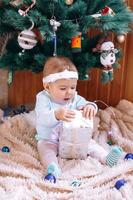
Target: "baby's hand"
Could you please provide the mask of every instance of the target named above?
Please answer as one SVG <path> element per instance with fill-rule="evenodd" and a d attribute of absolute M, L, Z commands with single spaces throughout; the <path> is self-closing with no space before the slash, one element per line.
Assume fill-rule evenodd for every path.
<path fill-rule="evenodd" d="M 90 104 L 91 105 L 88 104 L 79 109 L 82 109 L 83 113 L 82 111 L 83 118 L 84 116 L 87 120 L 87 118 L 92 119 L 93 119 L 97 112 L 97 110 L 94 106 Z"/>
<path fill-rule="evenodd" d="M 75 112 L 72 110 L 65 108 L 58 108 L 60 109 L 56 109 L 55 112 L 55 116 L 57 120 L 60 120 L 70 122 L 74 117 L 75 119 Z"/>

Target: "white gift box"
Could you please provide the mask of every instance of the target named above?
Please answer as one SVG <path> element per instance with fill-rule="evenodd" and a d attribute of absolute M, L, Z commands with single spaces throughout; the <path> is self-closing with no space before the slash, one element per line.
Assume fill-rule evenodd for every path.
<path fill-rule="evenodd" d="M 63 122 L 62 127 L 62 131 L 60 132 L 59 141 L 59 155 L 61 158 L 78 159 L 86 159 L 88 151 L 88 144 L 91 138 L 92 138 L 93 124 L 93 120 L 86 119 L 82 117 L 82 115 L 81 111 L 75 111 L 76 113 L 76 117 L 70 122 Z"/>

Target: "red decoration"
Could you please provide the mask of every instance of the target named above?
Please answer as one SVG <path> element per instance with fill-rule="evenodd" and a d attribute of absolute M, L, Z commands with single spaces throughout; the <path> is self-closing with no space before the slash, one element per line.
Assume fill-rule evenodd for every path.
<path fill-rule="evenodd" d="M 101 10 L 101 14 L 104 16 L 105 15 L 109 15 L 107 14 L 111 15 L 114 15 L 115 13 L 114 12 L 110 7 L 106 6 L 104 6 L 106 7 Z"/>

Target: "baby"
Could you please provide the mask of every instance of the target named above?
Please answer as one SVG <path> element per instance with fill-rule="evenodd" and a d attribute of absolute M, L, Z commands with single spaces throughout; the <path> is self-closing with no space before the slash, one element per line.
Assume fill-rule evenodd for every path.
<path fill-rule="evenodd" d="M 82 110 L 82 114 L 84 118 L 89 119 L 93 119 L 96 114 L 98 109 L 96 104 L 87 100 L 81 96 L 77 94 L 76 90 L 78 77 L 78 73 L 75 66 L 68 58 L 64 57 L 50 57 L 46 62 L 44 67 L 43 74 L 43 84 L 44 90 L 38 93 L 36 99 L 36 104 L 35 108 L 36 116 L 36 127 L 37 133 L 36 137 L 37 141 L 37 146 L 41 161 L 43 165 L 47 170 L 47 175 L 46 173 L 45 179 L 47 179 L 50 173 L 54 178 L 54 180 L 58 178 L 61 174 L 61 170 L 58 163 L 57 156 L 58 152 L 57 152 L 59 144 L 58 140 L 54 135 L 54 129 L 59 125 L 61 121 L 64 122 L 71 122 L 75 118 L 75 114 L 74 110 Z"/>

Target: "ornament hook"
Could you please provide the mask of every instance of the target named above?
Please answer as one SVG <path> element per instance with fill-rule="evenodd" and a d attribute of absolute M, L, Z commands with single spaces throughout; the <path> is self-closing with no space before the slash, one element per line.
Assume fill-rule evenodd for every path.
<path fill-rule="evenodd" d="M 34 26 L 34 24 L 33 20 L 30 19 L 31 24 L 32 23 L 30 28 L 27 30 L 32 30 Z"/>

